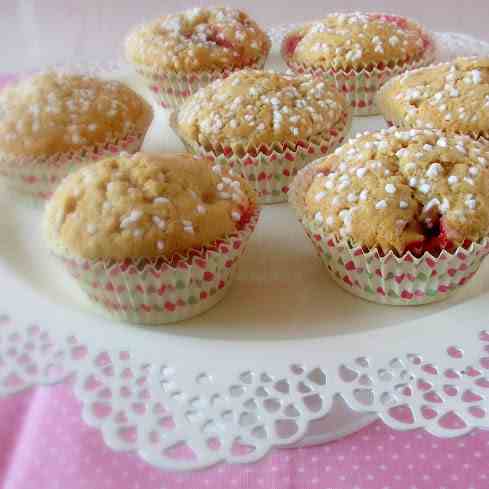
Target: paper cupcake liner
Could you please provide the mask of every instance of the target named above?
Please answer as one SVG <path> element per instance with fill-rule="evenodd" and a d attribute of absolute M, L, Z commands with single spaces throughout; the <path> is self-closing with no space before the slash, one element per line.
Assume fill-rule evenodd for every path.
<path fill-rule="evenodd" d="M 419 305 L 442 301 L 461 288 L 476 274 L 485 258 L 489 253 L 489 237 L 471 245 L 468 249 L 460 247 L 451 254 L 445 250 L 436 257 L 427 252 L 420 257 L 415 257 L 409 252 L 400 257 L 391 252 L 382 256 L 378 250 L 364 251 L 361 246 L 357 246 L 345 240 L 339 240 L 334 236 L 326 233 L 318 226 L 304 217 L 304 194 L 312 181 L 315 171 L 314 164 L 300 172 L 291 188 L 290 201 L 296 212 L 300 221 L 323 263 L 333 279 L 338 285 L 353 295 L 375 303 L 391 305 Z"/>
<path fill-rule="evenodd" d="M 230 286 L 237 271 L 239 259 L 243 254 L 259 217 L 259 210 L 257 209 L 242 230 L 199 250 L 192 250 L 185 255 L 174 255 L 171 260 L 158 259 L 118 262 L 97 261 L 80 259 L 55 254 L 91 300 L 101 312 L 115 319 L 138 324 L 161 324 L 181 321 L 205 312 L 219 302 L 225 295 Z"/>
<path fill-rule="evenodd" d="M 180 134 L 179 136 L 183 143 L 189 151 L 209 159 L 214 163 L 247 179 L 253 187 L 258 196 L 258 204 L 268 204 L 286 202 L 290 184 L 299 170 L 311 162 L 330 153 L 343 142 L 350 130 L 351 124 L 351 111 L 345 111 L 335 127 L 327 131 L 315 140 L 307 140 L 295 142 L 286 142 L 270 146 L 262 145 L 258 148 L 250 147 L 245 147 L 241 145 L 219 146 L 206 148 L 196 143 L 187 142 Z M 179 135 L 176 123 L 176 112 L 170 116 L 170 125 Z"/>
<path fill-rule="evenodd" d="M 104 158 L 118 155 L 123 152 L 134 153 L 139 150 L 144 139 L 145 133 L 135 133 L 114 141 L 83 148 L 75 152 L 57 154 L 45 159 L 40 158 L 32 159 L 23 159 L 7 155 L 0 155 L 0 175 L 9 187 L 37 200 L 45 200 L 49 198 L 64 177 L 75 170 Z"/>
<path fill-rule="evenodd" d="M 376 102 L 376 93 L 387 80 L 402 73 L 430 64 L 435 59 L 435 47 L 433 38 L 414 21 L 409 20 L 410 24 L 414 24 L 420 29 L 423 38 L 427 44 L 423 55 L 420 59 L 397 63 L 392 66 L 379 65 L 372 67 L 367 67 L 357 70 L 343 68 L 327 69 L 318 67 L 314 68 L 292 60 L 286 50 L 291 38 L 297 35 L 297 30 L 286 35 L 282 41 L 281 50 L 282 57 L 289 68 L 298 74 L 311 74 L 325 79 L 335 84 L 338 90 L 344 94 L 351 106 L 355 116 L 367 116 L 380 114 Z"/>
<path fill-rule="evenodd" d="M 150 69 L 141 65 L 135 65 L 136 71 L 145 81 L 151 92 L 156 103 L 166 109 L 176 108 L 184 102 L 186 98 L 207 85 L 216 80 L 225 78 L 231 74 L 244 68 L 229 69 L 190 74 L 186 74 L 167 72 L 161 73 Z M 250 65 L 245 67 L 251 69 L 262 69 L 268 56 L 264 55 L 261 59 Z"/>

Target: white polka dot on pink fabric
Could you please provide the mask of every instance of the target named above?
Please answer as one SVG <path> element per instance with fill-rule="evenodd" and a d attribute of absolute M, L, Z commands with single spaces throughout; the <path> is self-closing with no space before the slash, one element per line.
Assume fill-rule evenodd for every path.
<path fill-rule="evenodd" d="M 486 462 L 489 458 L 489 433 L 478 431 L 463 438 L 449 440 L 439 439 L 423 432 L 395 432 L 378 422 L 344 439 L 323 446 L 291 450 L 274 450 L 260 462 L 252 465 L 229 466 L 221 464 L 209 469 L 193 473 L 164 472 L 148 465 L 133 453 L 114 452 L 105 446 L 100 432 L 80 422 L 81 406 L 71 395 L 71 387 L 60 385 L 28 392 L 0 401 L 0 419 L 9 420 L 0 424 L 0 467 L 8 479 L 5 487 L 9 489 L 37 489 L 44 486 L 53 489 L 199 489 L 265 489 L 278 487 L 285 489 L 311 488 L 358 489 L 487 489 L 488 472 Z M 12 454 L 8 472 L 5 467 Z"/>

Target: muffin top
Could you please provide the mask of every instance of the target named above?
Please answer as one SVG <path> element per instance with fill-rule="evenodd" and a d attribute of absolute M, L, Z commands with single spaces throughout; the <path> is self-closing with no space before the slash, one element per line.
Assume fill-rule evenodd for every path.
<path fill-rule="evenodd" d="M 270 39 L 247 14 L 237 9 L 223 7 L 221 8 L 196 8 L 179 13 L 162 17 L 133 31 L 126 40 L 126 55 L 131 62 L 148 67 L 157 71 L 196 72 L 229 69 L 248 66 L 266 57 L 270 48 Z"/>
<path fill-rule="evenodd" d="M 387 83 L 378 95 L 378 102 L 381 110 L 385 117 L 403 127 L 424 127 L 440 129 L 449 133 L 458 133 L 489 137 L 489 58 L 459 58 L 450 63 L 419 69 L 393 79 Z"/>
<path fill-rule="evenodd" d="M 360 69 L 386 65 L 393 66 L 420 60 L 426 53 L 431 43 L 429 38 L 419 25 L 412 21 L 401 17 L 388 15 L 356 12 L 358 13 L 339 13 L 331 14 L 322 20 L 304 26 L 288 34 L 284 41 L 283 50 L 286 58 L 292 61 L 308 67 Z"/>
<path fill-rule="evenodd" d="M 48 72 L 20 82 L 0 92 L 0 153 L 25 157 L 47 157 L 61 153 L 78 151 L 84 147 L 112 141 L 130 134 L 145 132 L 151 122 L 153 116 L 151 107 L 136 93 L 120 82 L 103 80 L 87 76 L 62 74 L 54 72 Z"/>
<path fill-rule="evenodd" d="M 441 132 L 427 129 L 403 131 L 392 128 L 375 133 L 365 133 L 352 140 L 318 163 L 312 180 L 305 194 L 305 217 L 325 232 L 369 249 L 377 248 L 384 252 L 393 251 L 400 255 L 409 250 L 416 254 L 426 251 L 434 253 L 479 240 L 489 235 L 489 147 L 466 136 L 444 136 Z"/>
<path fill-rule="evenodd" d="M 58 188 L 46 208 L 44 219 L 45 234 L 54 251 L 67 256 L 94 260 L 101 259 L 119 260 L 145 258 L 166 257 L 201 247 L 236 232 L 244 226 L 255 205 L 255 194 L 243 179 L 228 175 L 218 167 L 211 167 L 207 160 L 196 158 L 188 154 L 173 154 L 157 155 L 137 153 L 134 155 L 105 159 L 68 176 Z"/>
<path fill-rule="evenodd" d="M 218 80 L 202 89 L 185 101 L 176 114 L 175 120 L 177 131 L 182 138 L 190 144 L 197 143 L 207 148 L 225 145 L 256 148 L 262 144 L 267 145 L 289 142 L 293 144 L 299 141 L 321 139 L 329 129 L 335 126 L 341 119 L 344 123 L 345 114 L 350 111 L 343 96 L 334 87 L 319 79 L 308 76 L 299 77 L 255 70 L 243 70 L 233 74 L 224 80 Z"/>

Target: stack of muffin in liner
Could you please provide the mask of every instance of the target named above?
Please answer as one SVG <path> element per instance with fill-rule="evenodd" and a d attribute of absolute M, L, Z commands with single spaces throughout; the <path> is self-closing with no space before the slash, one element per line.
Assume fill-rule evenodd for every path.
<path fill-rule="evenodd" d="M 333 14 L 287 33 L 282 43 L 282 56 L 293 75 L 261 71 L 270 49 L 270 40 L 257 24 L 241 11 L 228 8 L 195 9 L 158 19 L 133 31 L 126 40 L 126 55 L 162 107 L 173 109 L 169 123 L 191 154 L 150 155 L 138 152 L 154 115 L 147 102 L 123 84 L 81 74 L 43 73 L 6 90 L 0 95 L 0 173 L 8 185 L 26 194 L 48 200 L 43 228 L 49 247 L 93 302 L 112 317 L 133 323 L 158 324 L 179 321 L 205 312 L 225 296 L 259 217 L 259 205 L 289 200 L 329 274 L 342 288 L 363 299 L 388 305 L 417 305 L 443 300 L 475 276 L 489 249 L 489 60 L 474 58 L 423 68 L 434 60 L 435 48 L 431 35 L 415 21 L 387 14 Z M 388 122 L 401 128 L 361 135 L 339 148 L 351 128 L 352 115 L 373 115 L 380 110 Z"/>

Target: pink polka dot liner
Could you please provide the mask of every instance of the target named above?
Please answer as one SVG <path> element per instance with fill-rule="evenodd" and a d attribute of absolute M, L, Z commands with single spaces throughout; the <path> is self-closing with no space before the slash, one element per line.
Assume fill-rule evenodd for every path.
<path fill-rule="evenodd" d="M 293 183 L 289 195 L 289 200 L 314 247 L 333 280 L 341 287 L 353 295 L 372 302 L 390 305 L 421 305 L 444 300 L 463 286 L 477 273 L 483 261 L 489 253 L 489 237 L 477 243 L 472 243 L 468 248 L 460 247 L 450 252 L 443 250 L 437 257 L 428 252 L 417 258 L 410 251 L 399 257 L 392 252 L 383 255 L 376 249 L 365 251 L 361 246 L 357 246 L 346 240 L 340 240 L 324 231 L 318 224 L 304 217 L 304 195 L 316 173 L 315 165 L 313 164 L 301 170 Z"/>
<path fill-rule="evenodd" d="M 54 155 L 44 159 L 20 159 L 16 157 L 10 157 L 0 158 L 0 178 L 3 178 L 8 186 L 21 193 L 36 199 L 44 200 L 49 199 L 56 188 L 64 177 L 82 167 L 107 157 L 118 156 L 121 152 L 134 153 L 140 150 L 145 134 L 141 133 L 128 134 L 124 138 L 88 147 L 82 147 L 79 151 Z"/>
<path fill-rule="evenodd" d="M 72 257 L 55 255 L 75 279 L 93 304 L 103 313 L 118 320 L 139 324 L 160 324 L 176 322 L 201 314 L 217 304 L 226 294 L 234 278 L 238 268 L 238 262 L 245 250 L 259 217 L 259 209 L 255 209 L 249 220 L 240 231 L 197 250 L 190 250 L 184 255 L 176 255 L 162 259 L 148 259 L 117 261 L 76 259 Z"/>
<path fill-rule="evenodd" d="M 257 148 L 242 145 L 230 146 L 221 145 L 207 149 L 197 143 L 190 144 L 182 137 L 180 138 L 188 151 L 206 158 L 218 165 L 247 179 L 258 194 L 258 204 L 268 204 L 286 202 L 290 185 L 300 169 L 313 161 L 330 153 L 343 142 L 351 127 L 351 111 L 344 111 L 336 126 L 323 133 L 317 141 L 307 140 L 294 143 L 285 142 L 271 146 L 262 145 Z M 170 125 L 178 136 L 175 111 L 170 118 Z"/>
<path fill-rule="evenodd" d="M 221 71 L 211 71 L 199 73 L 191 73 L 187 74 L 166 72 L 167 73 L 159 73 L 138 65 L 136 68 L 137 73 L 142 77 L 152 94 L 154 99 L 158 105 L 166 109 L 172 109 L 176 108 L 184 102 L 186 98 L 215 80 L 225 78 L 234 72 L 243 68 L 232 69 Z M 248 67 L 251 69 L 263 69 L 266 59 L 266 54 L 261 59 Z"/>

